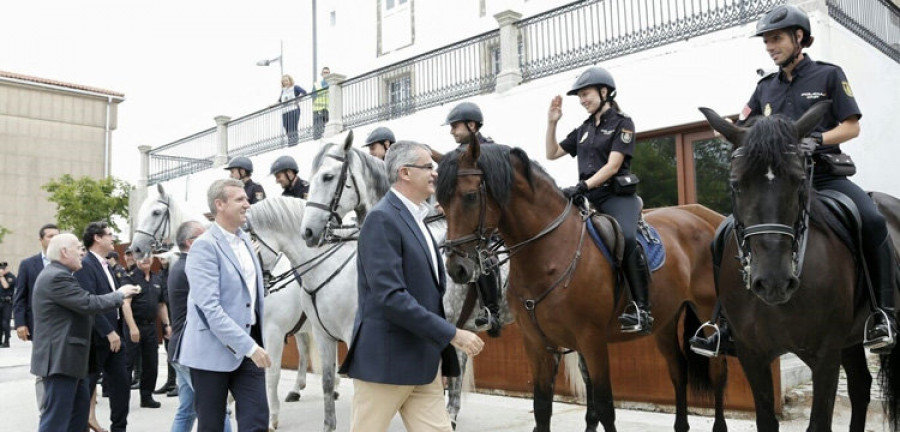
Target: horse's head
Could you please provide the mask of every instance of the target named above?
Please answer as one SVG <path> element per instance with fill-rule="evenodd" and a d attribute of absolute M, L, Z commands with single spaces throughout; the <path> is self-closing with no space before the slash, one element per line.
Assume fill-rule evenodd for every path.
<path fill-rule="evenodd" d="M 798 146 L 799 140 L 813 130 L 829 107 L 831 102 L 821 102 L 814 105 L 798 120 L 793 122 L 783 116 L 759 117 L 748 127 L 739 127 L 727 121 L 710 109 L 700 108 L 712 127 L 723 135 L 733 146 L 730 175 L 735 234 L 740 252 L 746 286 L 766 303 L 774 305 L 786 303 L 799 287 L 799 257 L 806 228 L 811 180 L 806 158 Z"/>
<path fill-rule="evenodd" d="M 172 235 L 172 201 L 171 196 L 167 195 L 162 185 L 157 184 L 158 197 L 149 196 L 143 203 L 138 214 L 137 227 L 130 247 L 136 260 L 141 260 L 162 249 L 164 241 Z"/>
<path fill-rule="evenodd" d="M 308 246 L 312 247 L 320 245 L 326 241 L 334 229 L 340 227 L 343 216 L 352 211 L 357 212 L 357 220 L 361 223 L 367 210 L 372 206 L 387 192 L 389 185 L 386 172 L 382 161 L 352 147 L 353 135 L 352 130 L 347 136 L 342 146 L 332 143 L 326 144 L 314 158 L 306 211 L 301 226 L 301 233 Z"/>
<path fill-rule="evenodd" d="M 510 149 L 500 145 L 482 146 L 475 140 L 469 147 L 446 154 L 441 161 L 438 171 L 436 195 L 447 217 L 447 234 L 445 243 L 448 273 L 457 284 L 475 281 L 483 272 L 486 260 L 491 252 L 490 246 L 491 238 L 497 231 L 504 207 L 509 199 L 513 176 L 513 169 L 509 159 Z"/>

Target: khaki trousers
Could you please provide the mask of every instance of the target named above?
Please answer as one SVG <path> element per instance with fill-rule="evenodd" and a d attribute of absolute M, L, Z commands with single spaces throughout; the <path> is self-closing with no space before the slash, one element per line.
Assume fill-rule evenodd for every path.
<path fill-rule="evenodd" d="M 443 386 L 439 369 L 438 374 L 430 384 L 416 386 L 407 386 L 375 383 L 354 379 L 354 394 L 352 404 L 351 432 L 385 432 L 394 416 L 398 411 L 408 432 L 452 432 L 449 415 L 444 405 Z"/>

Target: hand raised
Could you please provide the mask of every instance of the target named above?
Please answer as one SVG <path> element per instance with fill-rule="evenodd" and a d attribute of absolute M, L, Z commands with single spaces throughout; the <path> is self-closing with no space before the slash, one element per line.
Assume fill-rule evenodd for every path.
<path fill-rule="evenodd" d="M 555 123 L 562 117 L 562 112 L 561 108 L 562 104 L 562 98 L 560 95 L 556 95 L 551 101 L 550 107 L 548 113 L 548 121 Z"/>

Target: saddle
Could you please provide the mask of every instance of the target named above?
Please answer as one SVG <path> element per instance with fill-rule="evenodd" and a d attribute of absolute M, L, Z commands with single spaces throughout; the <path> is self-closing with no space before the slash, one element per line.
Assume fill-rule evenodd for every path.
<path fill-rule="evenodd" d="M 596 213 L 591 216 L 590 221 L 587 225 L 588 232 L 595 244 L 614 267 L 621 268 L 624 251 L 624 237 L 621 227 L 615 219 L 608 215 L 600 213 Z M 665 263 L 665 249 L 657 230 L 644 220 L 643 215 L 638 224 L 638 231 L 636 238 L 641 246 L 651 272 L 658 270 Z"/>

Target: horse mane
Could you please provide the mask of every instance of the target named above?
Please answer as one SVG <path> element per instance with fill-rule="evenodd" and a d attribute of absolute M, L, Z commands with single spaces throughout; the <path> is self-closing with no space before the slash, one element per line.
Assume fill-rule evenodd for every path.
<path fill-rule="evenodd" d="M 366 153 L 360 149 L 351 147 L 350 150 L 357 158 L 360 162 L 363 176 L 373 181 L 366 181 L 366 186 L 371 196 L 380 198 L 386 194 L 390 188 L 390 184 L 386 168 L 383 161 Z M 339 146 L 335 143 L 329 143 L 324 145 L 314 157 L 312 164 L 312 172 L 315 173 L 322 167 L 325 156 L 334 148 Z"/>
<path fill-rule="evenodd" d="M 522 148 L 512 148 L 499 144 L 489 144 L 481 146 L 477 166 L 484 173 L 483 180 L 489 193 L 501 207 L 505 207 L 509 200 L 514 182 L 514 170 L 510 160 L 510 155 L 515 157 L 523 164 L 523 174 L 530 187 L 534 189 L 535 172 L 552 182 L 555 187 L 555 182 L 537 162 L 531 160 Z M 439 201 L 449 202 L 457 185 L 457 175 L 459 168 L 459 159 L 466 150 L 464 146 L 444 155 L 438 168 L 438 177 L 436 187 L 436 194 Z"/>
<path fill-rule="evenodd" d="M 292 197 L 274 196 L 258 202 L 251 206 L 248 218 L 252 219 L 251 224 L 254 230 L 284 233 L 288 232 L 301 233 L 300 227 L 303 218 L 304 206 L 304 200 Z"/>
<path fill-rule="evenodd" d="M 775 175 L 791 174 L 792 167 L 788 155 L 797 152 L 797 132 L 793 123 L 788 118 L 781 115 L 776 115 L 765 117 L 756 117 L 749 129 L 742 145 L 743 156 L 734 159 L 735 175 L 741 177 L 752 172 L 766 172 L 770 167 Z"/>

